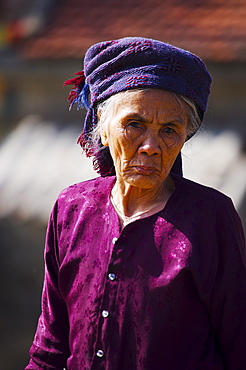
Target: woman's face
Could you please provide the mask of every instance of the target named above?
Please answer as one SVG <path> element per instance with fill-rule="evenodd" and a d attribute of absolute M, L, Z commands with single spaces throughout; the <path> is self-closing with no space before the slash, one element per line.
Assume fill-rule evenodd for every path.
<path fill-rule="evenodd" d="M 133 90 L 123 94 L 119 94 L 120 98 L 114 101 L 114 109 L 112 109 L 113 114 L 106 118 L 101 134 L 101 138 L 103 145 L 108 146 L 115 165 L 117 179 L 136 187 L 147 188 L 158 188 L 167 178 L 174 163 L 187 137 L 187 129 L 189 113 L 188 108 L 185 103 L 181 104 L 172 92 L 159 89 L 149 89 L 141 91 Z"/>

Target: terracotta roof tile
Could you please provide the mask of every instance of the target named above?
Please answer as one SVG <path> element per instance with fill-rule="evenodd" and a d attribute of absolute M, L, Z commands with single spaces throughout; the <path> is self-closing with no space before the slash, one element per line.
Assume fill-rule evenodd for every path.
<path fill-rule="evenodd" d="M 172 43 L 196 53 L 206 60 L 221 61 L 246 60 L 246 0 L 188 0 L 184 1 L 176 0 L 124 0 L 118 2 L 111 0 L 92 0 L 88 3 L 84 0 L 63 0 L 56 8 L 50 22 L 39 36 L 24 43 L 23 48 L 24 55 L 29 58 L 63 58 L 72 57 L 81 59 L 88 47 L 97 42 L 127 36 L 141 36 L 153 38 Z"/>

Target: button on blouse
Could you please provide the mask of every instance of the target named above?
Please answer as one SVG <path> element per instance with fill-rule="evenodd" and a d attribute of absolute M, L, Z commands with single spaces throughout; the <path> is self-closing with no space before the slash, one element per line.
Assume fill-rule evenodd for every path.
<path fill-rule="evenodd" d="M 107 310 L 103 310 L 102 313 L 102 317 L 107 318 L 109 316 L 109 312 Z"/>
<path fill-rule="evenodd" d="M 116 279 L 116 275 L 113 273 L 109 273 L 108 276 L 109 280 L 114 281 Z"/>
<path fill-rule="evenodd" d="M 98 350 L 96 354 L 98 357 L 103 357 L 104 356 L 104 352 L 102 350 Z"/>

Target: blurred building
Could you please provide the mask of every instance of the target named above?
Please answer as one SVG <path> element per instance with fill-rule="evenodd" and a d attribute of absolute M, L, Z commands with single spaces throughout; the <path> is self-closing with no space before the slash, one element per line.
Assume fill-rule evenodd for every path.
<path fill-rule="evenodd" d="M 69 88 L 63 88 L 63 81 L 71 77 L 73 73 L 83 68 L 82 62 L 85 51 L 94 43 L 126 36 L 142 36 L 158 39 L 194 52 L 205 61 L 213 78 L 212 92 L 208 111 L 205 117 L 205 127 L 200 134 L 189 142 L 184 149 L 184 176 L 214 187 L 231 196 L 246 226 L 246 29 L 246 2 L 242 0 L 141 0 L 126 0 L 122 2 L 92 0 L 88 2 L 81 0 L 0 0 L 0 200 L 1 274 L 1 291 L 4 299 L 0 309 L 0 347 L 1 367 L 7 370 L 22 369 L 28 358 L 27 352 L 32 340 L 39 311 L 40 292 L 42 280 L 42 258 L 45 227 L 50 209 L 60 190 L 72 183 L 95 176 L 90 162 L 80 155 L 76 140 L 81 131 L 85 112 L 69 111 L 66 101 Z"/>

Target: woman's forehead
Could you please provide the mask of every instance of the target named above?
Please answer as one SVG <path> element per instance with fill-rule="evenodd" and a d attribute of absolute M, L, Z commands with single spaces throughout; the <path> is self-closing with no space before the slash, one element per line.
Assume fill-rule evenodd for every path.
<path fill-rule="evenodd" d="M 118 105 L 124 104 L 126 106 L 132 106 L 136 105 L 137 106 L 142 107 L 150 101 L 152 105 L 154 102 L 166 105 L 169 104 L 180 106 L 180 102 L 177 98 L 176 94 L 170 91 L 160 89 L 150 88 L 152 89 L 130 90 L 124 91 L 117 94 L 111 97 L 112 101 Z"/>
<path fill-rule="evenodd" d="M 149 115 L 153 115 L 153 114 L 162 116 L 164 114 L 178 115 L 182 116 L 187 113 L 187 109 L 186 104 L 181 102 L 177 99 L 176 94 L 165 90 L 157 89 L 147 89 L 145 90 L 137 90 L 129 91 L 121 93 L 115 95 L 115 106 L 114 113 L 117 115 L 130 116 L 134 117 L 141 116 L 144 120 Z"/>

